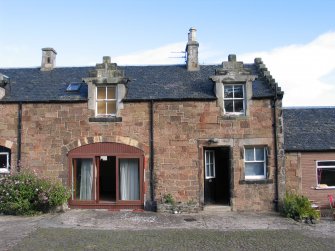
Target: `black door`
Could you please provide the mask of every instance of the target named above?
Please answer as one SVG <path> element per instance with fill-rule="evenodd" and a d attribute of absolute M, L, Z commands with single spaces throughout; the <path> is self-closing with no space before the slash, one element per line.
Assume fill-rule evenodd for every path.
<path fill-rule="evenodd" d="M 227 147 L 219 147 L 217 148 L 206 148 L 204 151 L 204 169 L 205 167 L 204 194 L 205 204 L 215 204 L 230 205 L 230 163 L 229 159 L 230 153 L 230 149 Z"/>

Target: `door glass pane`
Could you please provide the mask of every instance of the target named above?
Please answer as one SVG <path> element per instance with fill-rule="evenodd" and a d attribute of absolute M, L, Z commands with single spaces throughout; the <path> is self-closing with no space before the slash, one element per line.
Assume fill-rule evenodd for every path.
<path fill-rule="evenodd" d="M 140 200 L 140 180 L 139 163 L 139 159 L 119 159 L 119 196 L 120 200 Z"/>
<path fill-rule="evenodd" d="M 106 99 L 106 87 L 97 87 L 97 98 L 100 99 Z"/>
<path fill-rule="evenodd" d="M 263 161 L 264 159 L 264 148 L 255 148 L 256 156 L 256 160 L 259 161 Z"/>
<path fill-rule="evenodd" d="M 235 85 L 234 88 L 234 98 L 243 98 L 243 86 L 241 85 Z"/>
<path fill-rule="evenodd" d="M 206 164 L 206 177 L 210 177 L 210 165 L 208 164 Z"/>
<path fill-rule="evenodd" d="M 98 101 L 97 104 L 97 114 L 106 114 L 106 102 L 104 101 Z"/>
<path fill-rule="evenodd" d="M 107 114 L 115 114 L 116 112 L 116 101 L 108 101 L 107 104 Z"/>
<path fill-rule="evenodd" d="M 262 163 L 245 163 L 245 176 L 263 176 L 264 174 L 264 164 Z"/>
<path fill-rule="evenodd" d="M 115 93 L 116 88 L 114 87 L 107 87 L 107 99 L 115 99 L 116 96 Z"/>
<path fill-rule="evenodd" d="M 224 88 L 224 98 L 233 98 L 233 86 L 231 85 L 225 85 Z"/>
<path fill-rule="evenodd" d="M 214 178 L 215 176 L 215 160 L 215 156 L 213 151 L 205 151 L 205 178 L 210 177 Z"/>
<path fill-rule="evenodd" d="M 93 160 L 91 159 L 74 159 L 73 162 L 73 177 L 72 182 L 73 182 L 72 186 L 73 190 L 73 198 L 77 200 L 92 200 L 94 199 L 93 190 Z"/>

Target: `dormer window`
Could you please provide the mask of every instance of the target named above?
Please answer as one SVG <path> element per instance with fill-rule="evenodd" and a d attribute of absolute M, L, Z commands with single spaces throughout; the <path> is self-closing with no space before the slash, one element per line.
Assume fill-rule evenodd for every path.
<path fill-rule="evenodd" d="M 117 111 L 117 101 L 116 90 L 116 86 L 99 86 L 97 87 L 96 88 L 96 115 L 99 116 L 115 116 Z"/>
<path fill-rule="evenodd" d="M 227 114 L 237 114 L 235 115 L 245 114 L 245 96 L 244 85 L 242 84 L 224 84 L 224 99 L 223 97 L 224 105 L 224 113 Z"/>
<path fill-rule="evenodd" d="M 82 79 L 87 84 L 88 88 L 88 108 L 92 111 L 94 111 L 94 117 L 89 117 L 89 122 L 122 122 L 122 118 L 123 100 L 126 94 L 126 84 L 129 80 L 125 77 L 124 70 L 119 69 L 116 63 L 111 63 L 110 57 L 104 56 L 102 64 L 97 64 L 95 70 L 90 71 L 89 77 Z"/>

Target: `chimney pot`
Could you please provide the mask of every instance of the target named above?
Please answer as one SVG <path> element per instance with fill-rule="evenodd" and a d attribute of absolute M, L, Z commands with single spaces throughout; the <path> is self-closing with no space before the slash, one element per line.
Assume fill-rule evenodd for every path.
<path fill-rule="evenodd" d="M 103 63 L 106 64 L 110 64 L 111 62 L 111 57 L 109 56 L 104 56 L 103 59 Z"/>
<path fill-rule="evenodd" d="M 228 56 L 228 61 L 231 62 L 236 62 L 236 55 L 235 54 L 231 54 L 229 55 Z"/>
<path fill-rule="evenodd" d="M 195 42 L 196 40 L 196 32 L 197 30 L 193 27 L 189 29 L 188 38 L 188 42 Z"/>

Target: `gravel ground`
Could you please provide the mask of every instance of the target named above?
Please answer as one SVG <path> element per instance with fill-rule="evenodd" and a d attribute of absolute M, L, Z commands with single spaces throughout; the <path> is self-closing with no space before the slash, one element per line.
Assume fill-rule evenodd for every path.
<path fill-rule="evenodd" d="M 328 218 L 323 218 L 315 224 L 300 223 L 280 216 L 274 213 L 265 214 L 261 213 L 212 212 L 208 213 L 204 212 L 196 214 L 181 214 L 177 215 L 146 212 L 139 213 L 129 212 L 113 212 L 101 210 L 70 210 L 65 213 L 57 214 L 51 214 L 35 217 L 0 216 L 0 250 L 191 250 L 322 250 L 334 250 L 335 244 L 335 222 Z"/>
<path fill-rule="evenodd" d="M 93 230 L 75 229 L 47 228 L 49 229 L 39 229 L 12 250 L 120 250 L 305 250 L 334 250 L 335 244 L 335 239 L 329 238 L 308 237 L 297 230 L 241 230 L 227 231 L 196 229 L 186 229 L 182 230 L 174 229 L 147 230 L 141 231 Z"/>

